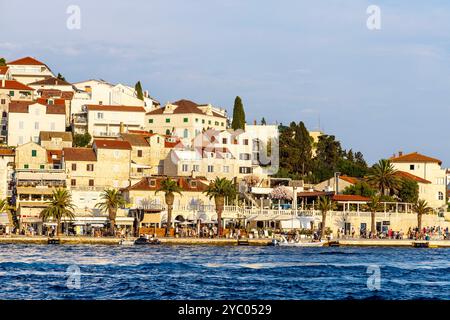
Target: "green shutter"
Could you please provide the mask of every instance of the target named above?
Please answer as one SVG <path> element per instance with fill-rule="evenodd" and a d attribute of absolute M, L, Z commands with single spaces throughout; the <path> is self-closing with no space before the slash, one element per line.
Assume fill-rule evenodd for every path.
<path fill-rule="evenodd" d="M 36 157 L 37 155 L 37 151 L 36 150 L 32 150 L 32 157 Z"/>
<path fill-rule="evenodd" d="M 189 122 L 188 121 L 188 118 L 184 118 L 183 121 L 185 123 Z"/>
<path fill-rule="evenodd" d="M 27 165 L 26 163 L 24 166 L 24 169 L 28 169 L 29 167 L 28 163 Z"/>
<path fill-rule="evenodd" d="M 170 118 L 166 118 L 166 123 L 170 123 Z"/>
<path fill-rule="evenodd" d="M 149 123 L 153 123 L 153 119 L 149 119 Z"/>

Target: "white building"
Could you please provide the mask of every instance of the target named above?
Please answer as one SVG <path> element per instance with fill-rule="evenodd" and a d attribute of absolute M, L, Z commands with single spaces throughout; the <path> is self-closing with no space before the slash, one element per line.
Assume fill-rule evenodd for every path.
<path fill-rule="evenodd" d="M 409 174 L 420 178 L 415 180 L 419 183 L 419 199 L 426 200 L 429 206 L 435 209 L 442 209 L 446 208 L 446 191 L 447 187 L 446 170 L 441 167 L 442 162 L 441 160 L 429 157 L 416 152 L 407 154 L 400 153 L 390 159 L 396 170 Z"/>
<path fill-rule="evenodd" d="M 39 143 L 39 139 L 40 131 L 56 131 L 65 132 L 65 110 L 64 106 L 58 105 L 44 105 L 39 103 L 19 101 L 12 101 L 9 106 L 8 121 L 8 145 L 13 146 L 17 146 L 32 141 Z"/>
<path fill-rule="evenodd" d="M 0 148 L 0 199 L 4 199 L 11 197 L 12 193 L 11 180 L 12 182 L 14 167 L 14 159 L 15 153 L 13 149 L 9 148 Z"/>
<path fill-rule="evenodd" d="M 47 65 L 31 57 L 25 57 L 20 59 L 8 62 L 7 65 L 9 68 L 12 78 L 22 83 L 27 84 L 38 81 L 55 76 Z"/>

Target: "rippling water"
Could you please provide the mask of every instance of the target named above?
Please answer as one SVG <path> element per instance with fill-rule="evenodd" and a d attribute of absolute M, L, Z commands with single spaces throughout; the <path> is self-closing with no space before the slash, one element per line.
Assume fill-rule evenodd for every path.
<path fill-rule="evenodd" d="M 0 245 L 0 299 L 450 299 L 450 249 L 362 248 L 294 248 L 272 247 L 144 246 L 129 247 L 117 246 L 102 246 Z M 367 268 L 372 265 L 379 265 L 381 273 L 381 287 L 379 291 L 370 291 L 367 286 L 368 277 Z M 67 269 L 74 264 L 80 269 L 79 289 L 73 287 L 74 282 L 67 283 L 68 277 Z"/>

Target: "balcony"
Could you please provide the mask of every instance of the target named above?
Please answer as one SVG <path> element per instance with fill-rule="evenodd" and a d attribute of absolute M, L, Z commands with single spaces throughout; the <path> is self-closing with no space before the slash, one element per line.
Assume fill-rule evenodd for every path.
<path fill-rule="evenodd" d="M 110 132 L 98 131 L 94 131 L 93 133 L 94 137 L 116 137 L 120 136 L 120 133 L 118 132 Z"/>
<path fill-rule="evenodd" d="M 87 117 L 83 116 L 74 116 L 73 119 L 73 123 L 76 125 L 86 125 L 87 123 Z"/>

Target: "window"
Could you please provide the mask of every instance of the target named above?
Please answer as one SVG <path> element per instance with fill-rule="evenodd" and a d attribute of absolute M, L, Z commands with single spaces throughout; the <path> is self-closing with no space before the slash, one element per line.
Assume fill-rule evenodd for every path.
<path fill-rule="evenodd" d="M 23 121 L 19 121 L 19 129 L 23 129 L 24 127 L 24 122 Z"/>
<path fill-rule="evenodd" d="M 444 194 L 442 192 L 438 192 L 438 200 L 444 200 Z"/>
<path fill-rule="evenodd" d="M 148 130 L 150 131 L 148 132 L 152 134 L 153 132 L 153 130 Z"/>
<path fill-rule="evenodd" d="M 149 183 L 150 186 L 152 187 L 156 186 L 156 180 L 150 180 Z"/>
<path fill-rule="evenodd" d="M 212 165 L 208 165 L 208 170 L 207 168 L 208 172 L 209 173 L 215 172 L 214 171 L 214 166 Z"/>
<path fill-rule="evenodd" d="M 120 153 L 118 152 L 120 151 L 116 150 L 114 152 L 114 156 L 115 158 L 119 158 Z"/>
<path fill-rule="evenodd" d="M 1 99 L 1 104 L 4 105 L 6 104 L 6 99 Z"/>
<path fill-rule="evenodd" d="M 72 171 L 76 171 L 77 169 L 77 164 L 76 163 L 72 163 L 71 167 L 72 169 Z"/>
<path fill-rule="evenodd" d="M 171 133 L 169 129 L 166 130 L 166 135 L 170 135 Z"/>
<path fill-rule="evenodd" d="M 35 122 L 34 125 L 35 130 L 39 130 L 39 122 Z"/>
<path fill-rule="evenodd" d="M 184 138 L 188 138 L 188 129 L 184 129 L 183 136 Z"/>
<path fill-rule="evenodd" d="M 182 164 L 182 172 L 188 172 L 188 165 L 186 164 Z"/>
<path fill-rule="evenodd" d="M 445 178 L 437 178 L 436 180 L 436 184 L 439 185 L 444 185 L 445 183 Z"/>
<path fill-rule="evenodd" d="M 246 153 L 241 153 L 239 158 L 241 159 L 239 160 L 250 160 L 250 154 Z"/>
<path fill-rule="evenodd" d="M 94 181 L 95 180 L 91 179 L 89 181 L 89 186 L 94 186 Z"/>
<path fill-rule="evenodd" d="M 247 174 L 251 173 L 251 168 L 249 167 L 240 167 L 239 169 L 239 173 L 242 174 Z"/>
<path fill-rule="evenodd" d="M 165 121 L 166 123 L 170 123 L 170 118 L 166 118 Z"/>
<path fill-rule="evenodd" d="M 12 98 L 14 95 L 14 91 L 10 91 L 9 94 Z"/>
<path fill-rule="evenodd" d="M 218 126 L 219 126 L 219 122 L 217 121 L 215 121 L 215 125 Z"/>
<path fill-rule="evenodd" d="M 223 144 L 227 144 L 227 139 L 225 138 L 223 138 L 222 141 Z"/>
<path fill-rule="evenodd" d="M 24 169 L 28 169 L 29 167 L 29 165 L 28 164 L 24 164 Z"/>
<path fill-rule="evenodd" d="M 148 122 L 148 123 L 152 124 L 153 123 L 153 119 L 149 119 Z"/>
<path fill-rule="evenodd" d="M 71 186 L 76 186 L 76 179 L 71 179 Z"/>
<path fill-rule="evenodd" d="M 40 168 L 42 171 L 45 167 L 46 166 L 41 164 L 40 167 Z"/>
<path fill-rule="evenodd" d="M 410 165 L 410 170 L 415 170 L 415 165 Z"/>
<path fill-rule="evenodd" d="M 138 150 L 137 152 L 137 156 L 140 157 L 144 156 L 143 155 L 143 151 L 142 150 Z"/>
<path fill-rule="evenodd" d="M 199 165 L 193 165 L 193 171 L 195 172 L 199 172 Z"/>
<path fill-rule="evenodd" d="M 195 122 L 197 122 L 198 124 L 199 119 L 197 118 L 196 117 Z"/>
<path fill-rule="evenodd" d="M 34 142 L 38 144 L 39 142 L 39 136 L 34 136 L 33 139 Z"/>
<path fill-rule="evenodd" d="M 185 123 L 189 122 L 188 121 L 188 118 L 184 118 L 183 121 Z"/>
<path fill-rule="evenodd" d="M 202 119 L 202 124 L 206 123 L 205 122 L 205 119 Z"/>
<path fill-rule="evenodd" d="M 143 171 L 143 168 L 137 168 L 137 172 L 140 173 L 144 172 Z"/>
<path fill-rule="evenodd" d="M 32 157 L 36 157 L 37 155 L 37 150 L 32 150 Z"/>
<path fill-rule="evenodd" d="M 98 112 L 97 115 L 97 119 L 103 119 L 104 118 L 104 114 L 102 112 Z"/>
<path fill-rule="evenodd" d="M 211 125 L 211 120 L 208 120 L 208 124 Z"/>
<path fill-rule="evenodd" d="M 191 188 L 197 188 L 197 181 L 190 181 L 190 184 Z"/>
<path fill-rule="evenodd" d="M 222 121 L 221 126 L 224 126 L 224 122 L 223 123 Z"/>
<path fill-rule="evenodd" d="M 229 173 L 229 166 L 223 166 L 223 172 L 225 173 Z"/>
<path fill-rule="evenodd" d="M 249 144 L 249 140 L 248 139 L 244 139 L 243 141 L 243 145 L 248 145 Z"/>
<path fill-rule="evenodd" d="M 89 171 L 94 171 L 94 164 L 87 164 L 86 166 L 86 170 Z"/>

